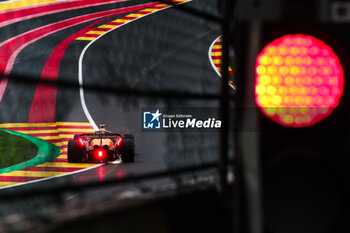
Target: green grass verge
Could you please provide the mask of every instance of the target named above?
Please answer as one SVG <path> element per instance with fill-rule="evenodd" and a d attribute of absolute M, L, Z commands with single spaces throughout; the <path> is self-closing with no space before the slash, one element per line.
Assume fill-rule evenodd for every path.
<path fill-rule="evenodd" d="M 4 168 L 27 161 L 35 157 L 38 151 L 38 147 L 33 143 L 29 140 L 23 137 L 14 135 L 1 130 L 0 131 L 0 168 Z"/>

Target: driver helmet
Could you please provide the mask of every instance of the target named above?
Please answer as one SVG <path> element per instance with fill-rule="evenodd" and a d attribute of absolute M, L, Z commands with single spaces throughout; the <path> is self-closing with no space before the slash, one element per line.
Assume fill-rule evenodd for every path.
<path fill-rule="evenodd" d="M 106 131 L 105 125 L 106 126 L 105 124 L 104 124 L 100 124 L 99 127 L 99 131 L 107 132 Z"/>

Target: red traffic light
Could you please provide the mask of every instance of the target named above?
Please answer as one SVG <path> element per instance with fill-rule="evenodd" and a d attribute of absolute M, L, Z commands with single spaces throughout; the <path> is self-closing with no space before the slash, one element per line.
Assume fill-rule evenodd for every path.
<path fill-rule="evenodd" d="M 256 103 L 264 114 L 273 120 L 284 126 L 299 127 L 310 126 L 320 121 L 329 115 L 338 104 L 343 92 L 344 78 L 344 74 L 342 66 L 338 57 L 330 47 L 322 41 L 310 35 L 297 34 L 295 35 L 286 35 L 274 40 L 265 46 L 256 59 L 256 72 L 255 95 Z"/>

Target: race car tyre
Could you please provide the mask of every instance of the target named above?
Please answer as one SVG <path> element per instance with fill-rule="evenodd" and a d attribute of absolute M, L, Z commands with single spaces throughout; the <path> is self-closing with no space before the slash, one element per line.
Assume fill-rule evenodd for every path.
<path fill-rule="evenodd" d="M 132 134 L 130 137 L 130 134 L 124 136 L 120 150 L 121 152 L 122 161 L 127 163 L 132 162 L 134 162 L 135 158 L 135 151 L 134 138 Z"/>
<path fill-rule="evenodd" d="M 70 140 L 68 143 L 68 151 L 67 156 L 69 164 L 70 163 L 81 163 L 84 161 L 82 161 L 84 154 L 84 149 L 77 144 L 77 141 L 73 140 Z"/>

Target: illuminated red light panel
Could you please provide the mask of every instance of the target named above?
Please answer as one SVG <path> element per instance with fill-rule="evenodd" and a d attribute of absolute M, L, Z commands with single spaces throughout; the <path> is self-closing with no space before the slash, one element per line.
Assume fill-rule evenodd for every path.
<path fill-rule="evenodd" d="M 105 155 L 105 151 L 102 149 L 97 149 L 94 153 L 96 158 L 99 159 L 104 159 Z"/>
<path fill-rule="evenodd" d="M 343 92 L 344 78 L 344 74 L 342 66 L 338 57 L 330 47 L 320 40 L 310 35 L 297 34 L 295 35 L 286 35 L 275 40 L 265 46 L 257 58 L 256 63 L 255 101 L 265 115 L 281 125 L 295 127 L 311 126 L 330 115 L 334 108 L 339 104 L 339 100 Z"/>

